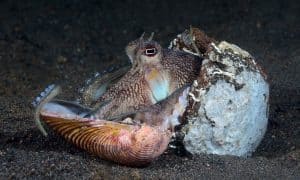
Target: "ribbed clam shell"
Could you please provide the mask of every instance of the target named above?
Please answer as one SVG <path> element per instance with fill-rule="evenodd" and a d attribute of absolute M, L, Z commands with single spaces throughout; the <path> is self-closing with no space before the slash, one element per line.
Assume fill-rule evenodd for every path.
<path fill-rule="evenodd" d="M 64 137 L 81 148 L 88 151 L 93 154 L 97 155 L 104 159 L 116 162 L 124 165 L 135 166 L 145 166 L 151 162 L 165 151 L 170 140 L 171 136 L 169 132 L 162 132 L 157 128 L 146 125 L 132 125 L 102 120 L 91 120 L 84 118 L 79 118 L 81 117 L 71 119 L 66 117 L 60 116 L 56 114 L 47 112 L 41 112 L 41 119 L 45 122 L 57 132 Z"/>

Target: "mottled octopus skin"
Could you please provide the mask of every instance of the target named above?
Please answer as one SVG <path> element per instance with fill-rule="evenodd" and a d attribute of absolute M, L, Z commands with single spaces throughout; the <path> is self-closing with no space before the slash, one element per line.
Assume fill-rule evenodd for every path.
<path fill-rule="evenodd" d="M 105 119 L 137 111 L 156 103 L 173 93 L 176 90 L 188 84 L 191 84 L 198 74 L 202 62 L 202 58 L 183 52 L 169 49 L 162 49 L 158 43 L 154 41 L 144 41 L 140 44 L 136 45 L 138 41 L 134 41 L 129 45 L 132 46 L 129 50 L 127 45 L 127 53 L 133 63 L 133 67 L 115 84 L 110 87 L 97 101 L 100 102 L 109 102 L 93 113 L 96 118 L 105 118 Z M 143 61 L 142 57 L 147 46 L 151 46 L 156 47 L 158 51 L 157 56 L 150 61 Z"/>

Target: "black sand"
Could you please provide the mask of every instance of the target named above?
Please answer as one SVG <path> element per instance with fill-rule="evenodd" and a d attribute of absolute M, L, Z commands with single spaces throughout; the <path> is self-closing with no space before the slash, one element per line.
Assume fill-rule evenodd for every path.
<path fill-rule="evenodd" d="M 101 178 L 140 179 L 188 179 L 233 178 L 260 179 L 265 178 L 300 179 L 300 64 L 300 2 L 250 0 L 242 2 L 212 0 L 197 2 L 178 1 L 158 2 L 150 1 L 144 2 L 128 0 L 121 2 L 81 1 L 29 1 L 0 1 L 0 167 L 0 179 L 14 178 L 43 179 L 88 178 L 97 179 Z M 171 39 L 190 25 L 201 28 L 209 35 L 219 40 L 226 40 L 236 44 L 252 53 L 268 74 L 271 86 L 269 127 L 264 139 L 252 158 L 247 159 L 227 156 L 203 155 L 196 157 L 182 157 L 169 150 L 147 168 L 130 168 L 114 164 L 93 156 L 71 145 L 58 136 L 52 133 L 47 137 L 43 137 L 33 123 L 31 101 L 50 83 L 61 83 L 64 91 L 61 97 L 65 99 L 75 99 L 79 87 L 83 86 L 84 82 L 95 73 L 128 61 L 123 48 L 130 41 L 140 36 L 142 32 L 155 32 L 155 39 L 166 47 Z"/>

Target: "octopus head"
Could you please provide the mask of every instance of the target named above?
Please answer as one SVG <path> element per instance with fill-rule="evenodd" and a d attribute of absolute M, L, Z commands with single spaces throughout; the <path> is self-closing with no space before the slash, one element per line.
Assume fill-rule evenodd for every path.
<path fill-rule="evenodd" d="M 161 59 L 162 53 L 162 48 L 157 42 L 153 41 L 146 41 L 141 44 L 137 52 L 136 57 L 139 62 L 139 63 L 144 64 L 152 64 L 159 63 Z"/>
<path fill-rule="evenodd" d="M 148 63 L 152 63 L 159 62 L 161 55 L 162 47 L 156 42 L 152 40 L 153 38 L 153 32 L 151 35 L 146 41 L 144 38 L 144 32 L 140 38 L 130 42 L 126 47 L 125 49 L 126 53 L 129 58 L 131 63 L 135 66 L 141 64 Z"/>

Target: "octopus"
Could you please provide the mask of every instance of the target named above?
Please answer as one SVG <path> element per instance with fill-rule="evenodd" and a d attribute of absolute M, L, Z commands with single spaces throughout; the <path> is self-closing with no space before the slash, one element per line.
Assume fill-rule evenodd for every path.
<path fill-rule="evenodd" d="M 194 80 L 198 76 L 203 58 L 195 55 L 174 49 L 163 49 L 157 41 L 152 40 L 153 35 L 145 41 L 143 34 L 141 37 L 129 43 L 125 49 L 126 53 L 129 58 L 132 65 L 130 69 L 120 69 L 107 75 L 102 76 L 91 85 L 85 89 L 83 96 L 84 101 L 83 105 L 73 102 L 56 99 L 56 97 L 61 91 L 61 87 L 56 85 L 51 85 L 44 90 L 35 102 L 35 121 L 38 127 L 45 136 L 47 133 L 43 127 L 42 122 L 46 123 L 50 127 L 56 132 L 72 143 L 85 150 L 103 159 L 115 162 L 119 164 L 130 166 L 144 166 L 149 164 L 164 152 L 167 148 L 173 134 L 175 126 L 180 125 L 180 119 L 183 115 L 189 103 L 188 98 L 190 87 Z"/>

